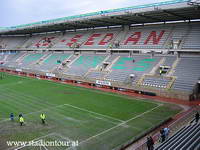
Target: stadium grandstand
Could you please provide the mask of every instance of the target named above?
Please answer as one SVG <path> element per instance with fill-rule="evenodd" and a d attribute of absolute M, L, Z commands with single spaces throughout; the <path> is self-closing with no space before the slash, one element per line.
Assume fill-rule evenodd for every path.
<path fill-rule="evenodd" d="M 171 131 L 170 136 L 165 142 L 155 144 L 156 150 L 200 150 L 200 123 L 194 123 L 188 124 L 192 120 L 195 113 L 200 110 L 196 104 L 200 104 L 200 0 L 170 0 L 162 2 L 95 12 L 43 21 L 15 26 L 0 28 L 0 66 L 1 72 L 47 80 L 52 80 L 58 82 L 87 86 L 91 88 L 108 89 L 113 91 L 132 94 L 143 98 L 160 99 L 172 103 L 176 100 L 183 108 L 186 103 L 187 109 L 182 115 L 175 115 L 179 117 L 171 126 L 168 120 L 137 137 L 131 140 L 124 137 L 121 143 L 115 145 L 115 147 L 106 147 L 101 140 L 97 140 L 102 146 L 97 146 L 95 150 L 123 149 L 130 150 L 146 149 L 146 145 L 145 136 L 154 135 L 153 139 L 158 139 L 157 134 L 159 128 L 169 126 Z M 85 150 L 92 149 L 93 143 L 87 145 L 87 138 L 86 144 L 79 148 Z M 122 119 L 119 124 L 125 126 L 127 122 Z M 25 150 L 26 146 L 15 148 Z M 116 124 L 116 119 L 112 117 L 112 122 Z M 58 134 L 54 133 L 52 134 L 58 136 Z"/>

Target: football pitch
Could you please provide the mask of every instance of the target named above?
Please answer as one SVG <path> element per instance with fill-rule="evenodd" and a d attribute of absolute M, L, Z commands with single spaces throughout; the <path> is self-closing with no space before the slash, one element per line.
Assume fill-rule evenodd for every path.
<path fill-rule="evenodd" d="M 42 149 L 55 150 L 67 149 L 88 150 L 105 150 L 118 149 L 123 145 L 134 139 L 169 118 L 181 111 L 180 107 L 175 105 L 157 102 L 150 100 L 144 100 L 113 93 L 106 92 L 63 84 L 53 82 L 49 81 L 17 76 L 7 74 L 0 82 L 0 150 L 9 149 L 36 150 Z M 40 147 L 26 144 L 18 146 L 16 145 L 8 146 L 8 141 L 33 141 L 35 144 L 41 140 L 46 141 L 78 141 L 78 146 L 72 144 L 65 146 L 46 146 Z M 18 116 L 21 112 L 24 115 L 25 125 L 20 127 L 18 120 Z M 39 116 L 42 112 L 46 114 L 46 125 L 42 124 Z M 15 116 L 14 122 L 9 120 L 9 114 L 12 112 Z"/>

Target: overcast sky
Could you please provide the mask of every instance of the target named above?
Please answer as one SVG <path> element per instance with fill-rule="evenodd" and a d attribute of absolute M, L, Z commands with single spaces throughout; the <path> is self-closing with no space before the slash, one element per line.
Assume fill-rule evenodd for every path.
<path fill-rule="evenodd" d="M 52 19 L 74 15 L 97 11 L 105 10 L 109 9 L 126 7 L 144 4 L 151 3 L 159 2 L 164 1 L 168 1 L 166 0 L 0 0 L 0 27 L 7 27 L 22 24 L 31 23 L 33 22 L 45 20 Z"/>

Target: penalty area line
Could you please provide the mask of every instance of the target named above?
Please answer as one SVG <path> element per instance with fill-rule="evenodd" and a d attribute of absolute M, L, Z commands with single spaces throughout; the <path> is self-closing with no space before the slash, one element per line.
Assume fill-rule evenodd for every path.
<path fill-rule="evenodd" d="M 125 121 L 109 116 L 105 115 L 95 112 L 82 108 L 72 105 L 68 104 L 63 104 L 66 106 L 68 106 L 79 110 L 87 112 L 93 114 L 104 117 L 105 118 L 111 119 L 119 122 L 123 122 L 121 123 L 125 122 Z"/>
<path fill-rule="evenodd" d="M 154 110 L 163 105 L 164 104 L 159 104 L 159 105 L 153 108 L 138 115 L 134 117 L 119 124 L 115 126 L 101 132 L 95 135 L 88 138 L 89 139 L 83 140 L 83 141 L 79 143 L 79 145 L 88 141 L 94 138 L 106 133 L 112 130 L 125 124 L 137 118 L 141 117 L 141 116 L 150 112 Z"/>

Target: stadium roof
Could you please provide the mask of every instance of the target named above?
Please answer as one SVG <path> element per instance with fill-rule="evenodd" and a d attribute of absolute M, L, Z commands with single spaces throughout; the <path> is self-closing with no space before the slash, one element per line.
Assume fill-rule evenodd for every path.
<path fill-rule="evenodd" d="M 68 30 L 88 28 L 101 27 L 121 25 L 142 24 L 146 23 L 165 22 L 170 21 L 189 20 L 200 19 L 200 5 L 193 0 L 178 0 L 173 0 L 169 1 L 142 5 L 123 8 L 114 9 L 83 14 L 79 15 L 71 16 L 49 20 L 37 22 L 34 23 L 15 26 L 10 27 L 0 28 L 0 34 L 8 35 L 17 34 L 22 34 L 39 33 L 43 32 L 62 31 Z"/>

